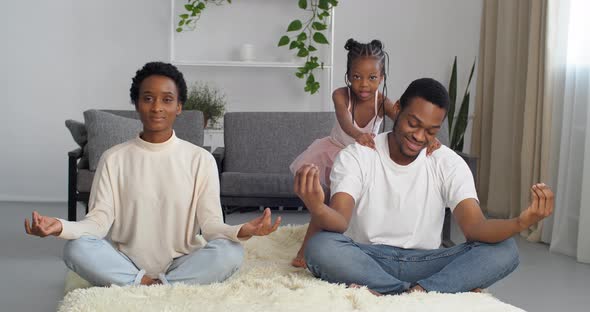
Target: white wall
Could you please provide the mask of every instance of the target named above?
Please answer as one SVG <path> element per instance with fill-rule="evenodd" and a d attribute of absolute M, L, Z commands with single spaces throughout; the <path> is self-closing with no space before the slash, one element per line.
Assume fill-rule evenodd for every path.
<path fill-rule="evenodd" d="M 150 60 L 169 60 L 169 1 L 161 0 L 91 1 L 87 0 L 25 1 L 11 0 L 0 2 L 0 39 L 2 43 L 0 54 L 0 91 L 3 96 L 0 130 L 5 140 L 0 155 L 0 200 L 66 201 L 67 151 L 76 147 L 64 125 L 64 119 L 83 120 L 82 111 L 91 108 L 130 108 L 128 93 L 130 79 L 141 65 Z M 463 92 L 468 69 L 478 50 L 482 0 L 347 0 L 340 2 L 336 12 L 334 75 L 334 86 L 342 86 L 346 61 L 343 47 L 346 40 L 351 37 L 361 41 L 377 38 L 383 41 L 390 55 L 389 95 L 396 99 L 413 79 L 425 76 L 434 77 L 447 85 L 453 56 L 459 56 L 459 94 Z M 259 107 L 254 100 L 230 108 L 234 110 L 255 110 L 269 110 L 267 105 Z M 255 78 L 232 68 L 229 73 L 237 72 L 231 88 L 240 88 L 238 81 Z M 281 97 L 263 86 L 251 91 L 263 97 Z M 212 36 L 203 47 L 214 45 L 225 35 L 211 31 Z M 293 78 L 296 88 L 302 88 L 302 82 Z M 285 20 L 291 20 L 290 11 L 285 11 Z M 301 110 L 293 102 L 291 110 Z M 255 75 L 265 75 L 263 71 L 257 71 Z M 210 71 L 211 76 L 223 74 Z"/>
<path fill-rule="evenodd" d="M 130 108 L 128 92 L 131 79 L 137 69 L 148 60 L 168 60 L 168 40 L 169 2 L 160 0 L 92 1 L 87 0 L 29 1 L 10 0 L 0 2 L 0 39 L 2 43 L 0 54 L 0 92 L 3 96 L 0 117 L 0 132 L 5 136 L 0 156 L 0 200 L 65 201 L 67 192 L 67 152 L 76 146 L 64 125 L 65 119 L 83 120 L 82 111 L 91 108 Z"/>

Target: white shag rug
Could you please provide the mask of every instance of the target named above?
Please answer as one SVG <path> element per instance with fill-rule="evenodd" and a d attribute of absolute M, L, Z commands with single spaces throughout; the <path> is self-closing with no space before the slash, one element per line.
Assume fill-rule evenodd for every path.
<path fill-rule="evenodd" d="M 246 254 L 244 264 L 238 272 L 224 283 L 200 286 L 177 285 L 133 286 L 92 287 L 73 272 L 68 272 L 66 279 L 66 295 L 57 311 L 197 311 L 201 312 L 234 311 L 246 312 L 251 311 L 292 311 L 296 312 L 313 311 L 450 311 L 456 312 L 463 311 L 475 312 L 494 311 L 524 311 L 520 309 L 500 301 L 490 294 L 482 293 L 445 294 L 435 293 L 417 293 L 378 297 L 371 294 L 366 288 L 356 289 L 347 288 L 343 285 L 330 284 L 315 278 L 307 270 L 291 267 L 290 262 L 298 249 L 305 233 L 306 225 L 301 226 L 282 226 L 274 233 L 266 237 L 255 237 L 244 243 Z"/>

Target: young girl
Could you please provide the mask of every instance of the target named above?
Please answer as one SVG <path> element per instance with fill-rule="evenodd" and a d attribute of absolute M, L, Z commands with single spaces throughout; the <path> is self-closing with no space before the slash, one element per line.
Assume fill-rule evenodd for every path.
<path fill-rule="evenodd" d="M 378 39 L 365 44 L 349 39 L 344 46 L 347 51 L 347 70 L 345 74 L 346 87 L 336 89 L 332 94 L 337 120 L 332 129 L 330 136 L 315 140 L 305 151 L 296 158 L 290 166 L 291 173 L 295 174 L 300 167 L 307 163 L 316 164 L 320 172 L 320 183 L 329 189 L 330 185 L 330 172 L 335 158 L 338 152 L 350 144 L 356 143 L 375 149 L 374 138 L 378 133 L 385 114 L 394 121 L 396 117 L 393 108 L 393 102 L 387 98 L 386 71 L 388 64 L 388 55 L 383 49 L 383 45 Z M 305 267 L 304 250 L 306 243 L 311 236 L 320 230 L 312 218 L 302 245 L 291 265 L 298 267 Z M 430 153 L 439 146 L 441 142 L 435 141 L 429 146 L 428 151 Z M 382 82 L 383 84 L 382 91 L 377 90 Z"/>

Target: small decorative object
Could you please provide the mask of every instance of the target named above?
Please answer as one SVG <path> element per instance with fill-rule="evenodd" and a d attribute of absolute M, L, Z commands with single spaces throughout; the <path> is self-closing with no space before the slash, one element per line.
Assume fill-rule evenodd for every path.
<path fill-rule="evenodd" d="M 449 147 L 454 150 L 460 152 L 463 150 L 464 140 L 464 135 L 467 127 L 469 106 L 470 102 L 470 94 L 469 89 L 473 74 L 476 61 L 473 63 L 463 99 L 457 117 L 455 114 L 457 91 L 457 57 L 455 56 L 448 90 L 450 98 L 450 103 L 448 113 L 448 118 L 450 145 Z"/>
<path fill-rule="evenodd" d="M 250 44 L 246 43 L 248 44 L 243 44 L 240 50 L 240 57 L 241 61 L 248 62 L 254 61 L 255 59 L 255 54 L 254 45 Z"/>
<path fill-rule="evenodd" d="M 188 97 L 182 108 L 188 110 L 198 110 L 202 112 L 204 117 L 204 127 L 215 128 L 220 118 L 224 115 L 225 111 L 226 99 L 224 94 L 218 89 L 203 82 L 198 82 L 193 84 L 190 88 Z"/>

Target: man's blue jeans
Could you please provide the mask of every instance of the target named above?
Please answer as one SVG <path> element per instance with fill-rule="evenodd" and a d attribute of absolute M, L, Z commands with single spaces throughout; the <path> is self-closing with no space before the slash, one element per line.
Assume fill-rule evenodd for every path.
<path fill-rule="evenodd" d="M 383 294 L 402 293 L 417 284 L 426 290 L 447 293 L 465 292 L 478 288 L 486 288 L 511 273 L 519 264 L 518 249 L 513 238 L 494 244 L 475 242 L 464 243 L 450 248 L 430 250 L 405 249 L 384 245 L 359 244 L 343 234 L 328 232 L 319 232 L 310 239 L 305 250 L 305 257 L 308 269 L 317 277 L 332 283 L 359 284 Z"/>
<path fill-rule="evenodd" d="M 64 249 L 64 261 L 67 267 L 95 286 L 126 285 L 139 285 L 146 271 L 139 268 L 123 253 L 117 250 L 106 240 L 88 236 L 82 236 L 81 238 L 67 242 Z M 244 252 L 241 244 L 225 239 L 216 239 L 209 242 L 202 248 L 190 254 L 175 258 L 167 271 L 160 273 L 158 278 L 165 284 L 173 283 L 200 284 L 207 284 L 224 281 L 240 268 L 243 260 Z"/>

